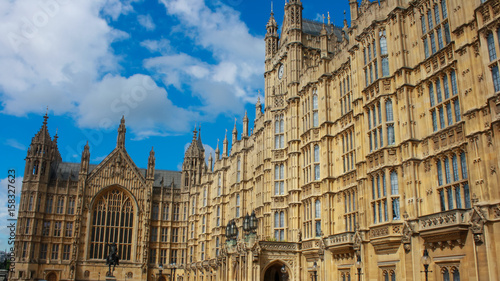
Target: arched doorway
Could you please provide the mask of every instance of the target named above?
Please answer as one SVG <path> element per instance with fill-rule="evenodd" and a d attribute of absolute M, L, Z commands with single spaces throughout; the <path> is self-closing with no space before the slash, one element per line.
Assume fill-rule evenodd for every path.
<path fill-rule="evenodd" d="M 166 280 L 165 276 L 160 276 L 159 281 L 166 281 Z"/>
<path fill-rule="evenodd" d="M 264 281 L 285 281 L 289 280 L 289 277 L 290 273 L 288 269 L 285 265 L 286 272 L 284 274 L 281 269 L 284 265 L 283 264 L 278 262 L 279 263 L 275 263 L 269 267 L 267 269 L 264 276 Z"/>
<path fill-rule="evenodd" d="M 52 272 L 48 274 L 47 277 L 47 281 L 57 281 L 57 275 L 53 272 Z"/>

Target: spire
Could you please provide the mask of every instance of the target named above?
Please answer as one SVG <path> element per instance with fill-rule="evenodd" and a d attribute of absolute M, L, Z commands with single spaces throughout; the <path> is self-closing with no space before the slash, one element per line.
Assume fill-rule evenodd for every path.
<path fill-rule="evenodd" d="M 88 173 L 89 165 L 90 154 L 89 150 L 89 146 L 88 141 L 87 142 L 82 153 L 81 160 L 80 173 L 84 175 L 85 175 Z"/>
<path fill-rule="evenodd" d="M 226 130 L 225 137 L 223 143 L 223 157 L 227 157 L 228 155 L 228 147 L 227 132 L 227 128 Z"/>
<path fill-rule="evenodd" d="M 196 142 L 197 138 L 197 135 L 196 124 L 193 131 L 193 142 L 192 140 L 193 143 Z"/>
<path fill-rule="evenodd" d="M 245 111 L 245 115 L 243 119 L 243 128 L 242 137 L 248 137 L 248 126 L 249 122 L 248 118 L 247 111 Z"/>
<path fill-rule="evenodd" d="M 201 138 L 201 126 L 199 126 L 198 134 L 197 143 L 199 147 L 200 150 L 204 151 L 204 149 Z"/>
<path fill-rule="evenodd" d="M 238 132 L 237 131 L 237 123 L 236 125 L 237 120 L 235 117 L 235 122 L 232 134 L 232 142 L 233 144 L 236 143 L 237 139 L 238 141 L 237 136 Z"/>
<path fill-rule="evenodd" d="M 260 99 L 260 91 L 259 89 L 258 101 L 257 99 L 256 107 L 256 111 L 255 116 L 256 114 L 256 119 L 258 119 L 262 113 L 262 105 Z"/>
<path fill-rule="evenodd" d="M 122 116 L 119 128 L 118 129 L 117 146 L 117 148 L 124 148 L 125 146 L 125 132 L 126 134 L 125 120 L 124 116 Z"/>
<path fill-rule="evenodd" d="M 219 143 L 219 139 L 217 139 L 217 145 L 215 151 L 215 157 L 216 161 L 219 160 L 220 154 Z"/>
<path fill-rule="evenodd" d="M 151 148 L 153 149 L 151 149 L 148 161 L 147 174 L 147 179 L 150 179 L 154 180 L 155 161 L 155 156 L 154 147 Z"/>
<path fill-rule="evenodd" d="M 212 153 L 210 153 L 208 161 L 209 163 L 209 171 L 212 172 L 213 172 L 213 160 Z"/>
<path fill-rule="evenodd" d="M 330 19 L 330 15 L 329 11 L 327 12 L 328 18 L 328 25 L 330 25 L 331 24 Z"/>

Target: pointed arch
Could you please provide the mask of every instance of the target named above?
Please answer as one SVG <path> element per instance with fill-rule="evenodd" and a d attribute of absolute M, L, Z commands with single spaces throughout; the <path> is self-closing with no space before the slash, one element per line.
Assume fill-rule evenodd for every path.
<path fill-rule="evenodd" d="M 136 225 L 135 218 L 138 208 L 137 202 L 134 196 L 127 190 L 119 186 L 111 186 L 102 190 L 95 195 L 91 203 L 91 215 L 89 241 L 89 259 L 104 259 L 107 252 L 107 244 L 115 242 L 118 246 L 118 251 L 121 260 L 132 260 L 132 249 L 135 225 Z"/>

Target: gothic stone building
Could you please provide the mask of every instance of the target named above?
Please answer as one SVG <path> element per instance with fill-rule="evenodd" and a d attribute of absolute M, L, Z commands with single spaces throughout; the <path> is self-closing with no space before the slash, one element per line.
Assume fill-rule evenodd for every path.
<path fill-rule="evenodd" d="M 155 169 L 155 155 L 151 150 L 147 169 L 138 169 L 125 150 L 125 121 L 120 124 L 116 148 L 99 165 L 89 165 L 89 147 L 85 146 L 80 163 L 63 163 L 57 148 L 57 137 L 50 138 L 46 119 L 33 140 L 27 155 L 16 244 L 17 265 L 10 280 L 100 280 L 105 278 L 107 243 L 117 242 L 121 261 L 115 272 L 116 279 L 209 281 L 220 280 L 355 280 L 426 280 L 421 259 L 425 249 L 430 259 L 428 280 L 500 280 L 499 256 L 500 248 L 500 194 L 499 183 L 500 109 L 500 0 L 411 0 L 349 1 L 352 22 L 340 27 L 303 19 L 301 0 L 289 0 L 285 5 L 281 34 L 272 13 L 267 25 L 265 67 L 265 106 L 257 102 L 252 134 L 245 114 L 241 135 L 234 127 L 230 151 L 227 137 L 212 159 L 206 161 L 201 137 L 195 130 L 192 142 L 186 152 L 181 173 Z M 248 233 L 244 216 L 253 212 L 257 220 L 256 233 Z M 160 276 L 159 264 L 165 265 Z"/>

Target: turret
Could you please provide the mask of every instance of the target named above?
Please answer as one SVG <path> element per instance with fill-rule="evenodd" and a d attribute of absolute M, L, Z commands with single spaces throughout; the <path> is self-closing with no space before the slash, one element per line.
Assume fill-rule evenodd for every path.
<path fill-rule="evenodd" d="M 208 161 L 209 163 L 209 171 L 212 172 L 213 172 L 213 160 L 212 153 L 210 153 Z"/>
<path fill-rule="evenodd" d="M 328 36 L 327 32 L 324 21 L 323 24 L 322 28 L 320 32 L 320 38 L 321 54 L 321 58 L 326 58 L 328 55 Z M 324 20 L 324 15 L 323 17 L 323 22 Z"/>
<path fill-rule="evenodd" d="M 215 159 L 216 161 L 219 160 L 220 156 L 219 142 L 219 138 L 217 141 L 217 145 L 215 151 Z"/>
<path fill-rule="evenodd" d="M 123 115 L 122 117 L 119 128 L 118 129 L 117 144 L 117 148 L 124 148 L 125 146 L 125 132 L 126 134 L 125 119 Z"/>
<path fill-rule="evenodd" d="M 349 0 L 350 11 L 351 21 L 353 21 L 357 19 L 358 17 L 358 1 L 356 0 Z"/>
<path fill-rule="evenodd" d="M 267 60 L 273 57 L 273 55 L 277 52 L 278 48 L 279 37 L 278 34 L 278 26 L 274 17 L 272 6 L 271 7 L 271 12 L 270 17 L 266 26 L 267 32 L 265 37 L 266 47 L 266 60 Z"/>
<path fill-rule="evenodd" d="M 146 178 L 149 180 L 154 180 L 155 164 L 155 153 L 153 147 L 151 149 L 148 161 L 147 172 Z"/>
<path fill-rule="evenodd" d="M 203 145 L 201 139 L 201 133 L 199 134 L 195 127 L 193 134 L 193 138 L 191 143 L 185 153 L 182 171 L 182 180 L 184 187 L 188 188 L 200 183 L 201 177 L 206 169 L 205 157 Z"/>
<path fill-rule="evenodd" d="M 247 111 L 245 111 L 245 115 L 243 119 L 243 127 L 242 138 L 248 137 L 248 128 L 249 120 L 247 115 Z"/>
<path fill-rule="evenodd" d="M 285 4 L 285 22 L 287 26 L 286 30 L 297 30 L 300 34 L 302 31 L 302 11 L 303 9 L 302 4 L 300 0 L 290 0 L 289 3 Z M 291 38 L 293 39 L 289 42 L 297 40 L 297 38 Z"/>
<path fill-rule="evenodd" d="M 41 128 L 35 136 L 33 137 L 27 153 L 25 171 L 25 178 L 27 179 L 47 182 L 49 178 L 51 165 L 62 161 L 57 145 L 57 133 L 53 140 L 52 140 L 48 131 L 47 124 L 48 116 L 46 112 Z"/>
<path fill-rule="evenodd" d="M 257 120 L 262 114 L 262 105 L 260 100 L 260 96 L 259 95 L 255 108 L 256 106 L 256 110 L 255 114 Z"/>
<path fill-rule="evenodd" d="M 227 129 L 226 131 L 225 138 L 223 142 L 223 157 L 228 157 L 228 146 L 227 133 Z"/>
<path fill-rule="evenodd" d="M 90 156 L 88 140 L 87 142 L 82 153 L 80 170 L 80 174 L 83 176 L 87 175 L 89 170 L 89 164 Z"/>
<path fill-rule="evenodd" d="M 234 127 L 232 133 L 232 143 L 233 145 L 237 142 L 238 138 L 238 133 L 236 125 L 236 118 L 235 121 Z"/>

